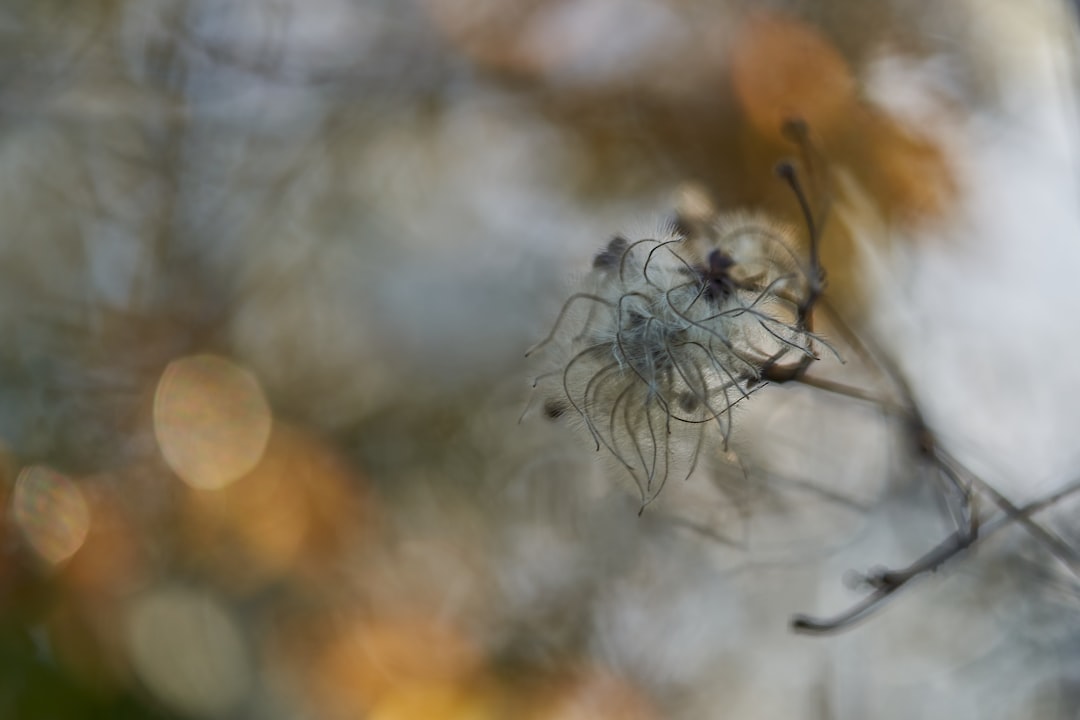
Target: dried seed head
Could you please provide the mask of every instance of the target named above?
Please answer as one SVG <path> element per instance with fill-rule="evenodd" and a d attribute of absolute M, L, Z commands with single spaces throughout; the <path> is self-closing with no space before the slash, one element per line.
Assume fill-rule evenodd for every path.
<path fill-rule="evenodd" d="M 545 398 L 544 408 L 558 407 L 564 411 L 547 416 L 578 418 L 599 449 L 603 447 L 634 477 L 644 506 L 657 496 L 671 473 L 689 475 L 695 467 L 707 432 L 718 432 L 725 446 L 731 433 L 731 409 L 761 386 L 762 372 L 790 355 L 814 358 L 813 337 L 806 329 L 802 311 L 813 291 L 807 269 L 794 250 L 794 230 L 761 214 L 738 212 L 725 215 L 697 232 L 665 225 L 655 237 L 632 240 L 618 235 L 597 253 L 583 288 L 567 300 L 550 335 L 529 352 L 543 348 L 555 369 L 538 377 L 535 385 Z"/>

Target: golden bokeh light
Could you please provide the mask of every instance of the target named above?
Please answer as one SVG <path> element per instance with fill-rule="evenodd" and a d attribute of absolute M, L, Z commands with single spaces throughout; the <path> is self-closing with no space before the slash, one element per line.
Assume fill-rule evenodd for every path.
<path fill-rule="evenodd" d="M 362 488 L 347 465 L 324 441 L 310 433 L 283 423 L 275 423 L 265 451 L 257 465 L 249 472 L 224 488 L 213 491 L 194 489 L 186 494 L 181 517 L 185 552 L 201 568 L 206 570 L 225 590 L 241 594 L 254 591 L 295 572 L 310 581 L 331 571 L 346 549 L 346 538 L 363 532 L 370 518 L 369 505 L 362 497 Z"/>
<path fill-rule="evenodd" d="M 302 678 L 310 701 L 320 717 L 363 717 L 381 707 L 385 717 L 414 717 L 416 707 L 468 704 L 460 689 L 483 677 L 483 654 L 458 628 L 430 617 L 409 613 L 394 617 L 344 617 L 318 628 L 307 621 L 285 628 L 276 652 L 277 659 Z"/>
<path fill-rule="evenodd" d="M 220 717 L 235 709 L 249 690 L 252 672 L 242 632 L 225 608 L 211 596 L 189 589 L 176 587 L 156 590 L 136 599 L 129 616 L 128 635 L 132 666 L 148 689 L 163 702 L 183 714 L 206 717 Z"/>
<path fill-rule="evenodd" d="M 596 718 L 619 718 L 623 720 L 657 720 L 659 716 L 650 700 L 628 681 L 602 668 L 585 667 L 574 671 L 542 685 L 526 703 L 530 710 L 523 716 L 529 720 L 592 720 Z"/>
<path fill-rule="evenodd" d="M 780 132 L 784 121 L 794 116 L 802 118 L 819 134 L 828 136 L 848 123 L 856 105 L 856 85 L 851 69 L 833 44 L 811 26 L 780 14 L 760 12 L 750 15 L 738 35 L 731 54 L 731 73 L 736 96 L 749 121 L 762 136 L 781 142 Z"/>
<path fill-rule="evenodd" d="M 54 565 L 63 562 L 76 553 L 83 544 L 89 531 L 91 519 L 89 507 L 81 491 L 73 481 L 48 467 L 40 466 L 29 466 L 17 476 L 12 501 L 14 519 L 21 532 L 34 551 L 46 562 Z"/>
<path fill-rule="evenodd" d="M 168 365 L 161 377 L 154 397 L 153 420 L 156 439 L 167 464 L 183 481 L 196 488 L 214 489 L 223 487 L 251 470 L 262 457 L 271 432 L 272 418 L 269 404 L 258 382 L 251 373 L 226 359 L 210 355 L 200 355 L 178 359 Z"/>
<path fill-rule="evenodd" d="M 845 155 L 889 219 L 910 223 L 940 217 L 956 199 L 958 191 L 955 170 L 944 148 L 919 133 L 917 128 L 909 127 L 884 113 L 872 112 L 868 110 L 860 115 L 859 136 L 862 140 L 859 147 Z M 911 239 L 920 239 L 914 233 Z"/>
<path fill-rule="evenodd" d="M 501 2 L 497 0 L 426 0 L 421 4 L 429 14 L 437 29 L 467 56 L 480 64 L 508 71 L 528 74 L 544 71 L 543 57 L 523 41 L 536 15 L 553 5 L 550 0 L 527 0 L 523 2 Z"/>
<path fill-rule="evenodd" d="M 466 684 L 433 684 L 401 688 L 383 697 L 367 716 L 371 720 L 430 720 L 436 718 L 440 720 L 492 720 L 507 717 L 504 706 L 505 702 L 496 688 L 490 684 L 476 683 Z"/>
<path fill-rule="evenodd" d="M 146 581 L 147 573 L 146 541 L 130 507 L 121 500 L 122 487 L 116 479 L 104 475 L 86 478 L 82 486 L 82 493 L 94 520 L 80 550 L 65 567 L 61 578 L 66 587 L 78 595 L 83 603 L 94 602 L 112 603 L 114 599 L 139 588 Z"/>

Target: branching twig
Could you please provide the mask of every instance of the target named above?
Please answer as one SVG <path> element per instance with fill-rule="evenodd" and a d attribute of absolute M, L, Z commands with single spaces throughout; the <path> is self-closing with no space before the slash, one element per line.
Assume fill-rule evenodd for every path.
<path fill-rule="evenodd" d="M 1022 524 L 1030 530 L 1036 528 L 1043 533 L 1047 531 L 1032 520 L 1032 516 L 1052 506 L 1067 497 L 1080 491 L 1080 479 L 1059 491 L 1021 507 L 1009 504 L 1010 509 L 982 525 L 977 533 L 972 534 L 961 528 L 908 567 L 898 570 L 874 572 L 866 580 L 875 590 L 844 613 L 826 619 L 800 614 L 792 617 L 792 627 L 795 631 L 810 634 L 827 634 L 847 629 L 879 609 L 888 598 L 912 581 L 935 571 L 950 560 L 1014 522 Z M 1036 536 L 1042 539 L 1037 531 Z"/>

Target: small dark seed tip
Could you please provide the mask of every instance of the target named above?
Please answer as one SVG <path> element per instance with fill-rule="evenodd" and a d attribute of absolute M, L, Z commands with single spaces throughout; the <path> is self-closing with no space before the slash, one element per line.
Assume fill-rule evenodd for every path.
<path fill-rule="evenodd" d="M 598 253 L 593 260 L 593 268 L 606 270 L 613 269 L 620 263 L 622 258 L 629 246 L 628 239 L 619 235 L 615 235 L 609 242 L 605 248 Z"/>
<path fill-rule="evenodd" d="M 715 249 L 709 253 L 708 259 L 710 267 L 710 271 L 714 274 L 718 274 L 722 273 L 736 264 L 735 260 L 729 255 L 718 249 Z"/>
<path fill-rule="evenodd" d="M 555 420 L 563 416 L 566 411 L 566 406 L 558 401 L 548 399 L 544 404 L 544 414 L 548 419 Z"/>
<path fill-rule="evenodd" d="M 683 393 L 679 398 L 679 405 L 682 410 L 686 412 L 693 412 L 699 408 L 698 399 L 691 393 Z"/>
<path fill-rule="evenodd" d="M 777 176 L 791 182 L 795 180 L 796 174 L 794 164 L 789 160 L 783 160 L 775 165 L 775 172 Z"/>

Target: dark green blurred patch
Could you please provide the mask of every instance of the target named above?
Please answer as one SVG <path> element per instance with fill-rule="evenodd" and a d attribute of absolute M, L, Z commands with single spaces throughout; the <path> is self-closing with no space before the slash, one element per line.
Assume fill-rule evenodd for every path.
<path fill-rule="evenodd" d="M 0 622 L 0 717 L 16 720 L 77 720 L 81 719 L 140 720 L 175 718 L 129 693 L 120 693 L 85 686 L 54 663 L 36 643 L 29 628 L 9 617 Z"/>

